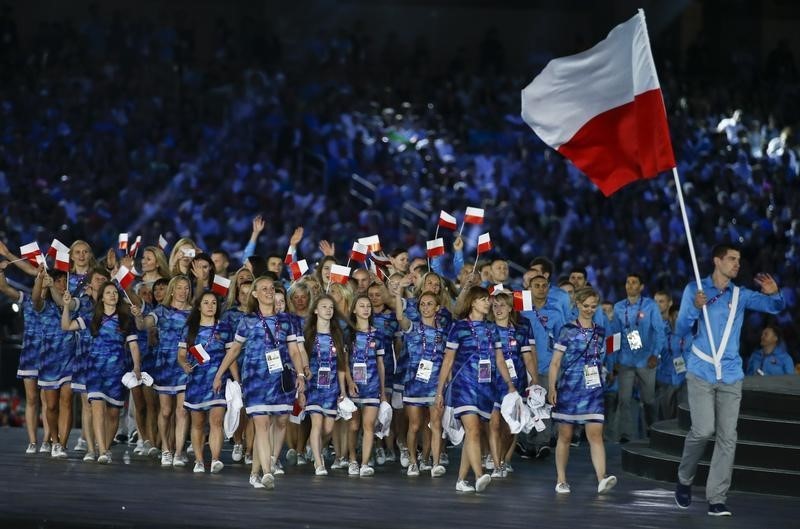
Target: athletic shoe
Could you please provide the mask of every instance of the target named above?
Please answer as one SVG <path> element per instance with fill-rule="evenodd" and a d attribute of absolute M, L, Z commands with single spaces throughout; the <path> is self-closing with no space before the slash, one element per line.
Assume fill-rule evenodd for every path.
<path fill-rule="evenodd" d="M 186 466 L 188 459 L 185 454 L 180 454 L 182 455 L 176 455 L 173 457 L 173 461 L 172 463 L 173 467 L 177 467 L 181 468 Z"/>
<path fill-rule="evenodd" d="M 368 477 L 373 476 L 375 472 L 373 467 L 367 465 L 363 465 L 360 467 L 360 471 L 359 473 L 360 477 Z"/>
<path fill-rule="evenodd" d="M 335 459 L 335 460 L 331 466 L 331 469 L 344 469 L 348 468 L 348 461 L 344 458 L 338 458 L 340 459 Z"/>
<path fill-rule="evenodd" d="M 717 517 L 726 516 L 732 516 L 732 512 L 722 503 L 712 504 L 709 503 L 708 508 L 708 515 Z"/>
<path fill-rule="evenodd" d="M 293 466 L 297 465 L 298 455 L 296 450 L 292 448 L 289 448 L 286 453 L 285 458 L 288 466 Z"/>
<path fill-rule="evenodd" d="M 483 474 L 476 480 L 475 487 L 476 492 L 481 492 L 485 490 L 492 480 L 491 476 L 488 474 Z"/>
<path fill-rule="evenodd" d="M 274 476 L 283 475 L 285 474 L 282 463 L 278 460 L 277 460 L 273 457 L 272 473 Z"/>
<path fill-rule="evenodd" d="M 440 458 L 440 465 L 447 466 L 449 465 L 449 458 L 446 451 L 441 453 Z"/>
<path fill-rule="evenodd" d="M 353 476 L 358 476 L 360 473 L 360 469 L 359 465 L 356 461 L 352 461 L 349 463 L 348 470 L 348 475 Z"/>
<path fill-rule="evenodd" d="M 297 457 L 297 463 L 295 463 L 299 466 L 305 465 L 307 464 L 307 460 L 305 456 L 306 455 L 298 454 Z"/>
<path fill-rule="evenodd" d="M 397 460 L 396 455 L 393 449 L 387 449 L 385 452 L 385 458 L 386 462 L 394 462 Z"/>
<path fill-rule="evenodd" d="M 692 493 L 690 485 L 684 485 L 678 482 L 676 488 L 674 496 L 677 506 L 682 509 L 688 509 L 691 504 L 692 500 Z"/>
<path fill-rule="evenodd" d="M 102 464 L 107 464 L 111 463 L 110 451 L 108 451 L 98 456 L 97 463 Z"/>
<path fill-rule="evenodd" d="M 245 464 L 247 465 L 251 465 L 253 461 L 252 456 L 251 454 L 245 454 L 244 459 Z"/>
<path fill-rule="evenodd" d="M 431 476 L 435 478 L 443 476 L 446 472 L 446 468 L 443 465 L 439 464 L 438 465 L 434 465 L 431 470 Z"/>
<path fill-rule="evenodd" d="M 66 459 L 68 456 L 62 445 L 58 443 L 52 445 L 51 457 L 61 459 Z"/>
<path fill-rule="evenodd" d="M 580 447 L 581 443 L 581 439 L 580 436 L 576 435 L 576 437 L 575 435 L 570 443 L 571 448 L 572 447 Z"/>
<path fill-rule="evenodd" d="M 158 449 L 152 445 L 153 444 L 149 441 L 145 440 L 143 443 L 142 455 L 149 456 L 153 456 L 157 455 L 158 451 Z"/>
<path fill-rule="evenodd" d="M 261 479 L 261 484 L 267 489 L 272 491 L 275 487 L 275 479 L 271 472 L 263 475 Z"/>
<path fill-rule="evenodd" d="M 52 447 L 51 443 L 45 441 L 41 444 L 39 449 L 39 453 L 51 453 Z"/>
<path fill-rule="evenodd" d="M 493 470 L 495 467 L 493 459 L 491 455 L 487 455 L 484 459 L 483 466 L 487 470 Z"/>
<path fill-rule="evenodd" d="M 139 455 L 139 456 L 144 454 L 144 441 L 140 439 L 139 438 L 136 442 L 136 446 L 133 451 L 134 456 L 135 455 Z"/>
<path fill-rule="evenodd" d="M 420 472 L 420 470 L 417 464 L 410 464 L 408 467 L 407 472 L 407 476 L 411 477 L 415 477 L 419 476 Z"/>
<path fill-rule="evenodd" d="M 376 463 L 380 466 L 384 465 L 386 461 L 386 457 L 384 449 L 380 447 L 378 447 L 375 452 L 375 459 Z"/>
<path fill-rule="evenodd" d="M 249 480 L 249 484 L 254 488 L 258 489 L 265 488 L 264 486 L 259 479 L 257 475 L 252 475 L 251 473 Z"/>
<path fill-rule="evenodd" d="M 547 457 L 551 454 L 551 450 L 549 446 L 545 445 L 538 447 L 536 451 L 536 459 L 543 459 Z"/>
<path fill-rule="evenodd" d="M 571 492 L 570 487 L 568 483 L 558 483 L 555 488 L 555 491 L 560 494 L 567 494 Z"/>
<path fill-rule="evenodd" d="M 188 454 L 192 454 L 194 453 L 194 449 L 192 444 L 190 443 L 186 451 Z"/>
<path fill-rule="evenodd" d="M 431 465 L 427 462 L 420 461 L 419 466 L 419 470 L 422 472 L 426 472 L 432 469 L 432 465 Z"/>
<path fill-rule="evenodd" d="M 513 473 L 514 471 L 513 467 L 508 463 L 505 463 L 504 470 L 504 471 L 506 475 L 509 473 Z"/>
<path fill-rule="evenodd" d="M 27 448 L 25 453 L 28 454 L 35 454 L 37 451 L 37 445 L 34 441 L 34 443 L 30 443 Z"/>
<path fill-rule="evenodd" d="M 505 477 L 505 474 L 502 465 L 498 465 L 500 466 L 496 466 L 494 470 L 492 471 L 491 476 L 492 479 Z"/>
<path fill-rule="evenodd" d="M 88 446 L 85 440 L 81 437 L 79 437 L 74 447 L 73 446 L 73 451 L 80 452 L 85 452 L 88 450 Z"/>
<path fill-rule="evenodd" d="M 212 460 L 210 471 L 213 474 L 219 473 L 224 467 L 224 464 L 219 460 Z"/>
<path fill-rule="evenodd" d="M 239 462 L 242 460 L 243 456 L 243 449 L 242 444 L 234 444 L 234 446 L 232 452 L 232 460 L 235 462 Z"/>
<path fill-rule="evenodd" d="M 456 491 L 461 492 L 475 492 L 475 488 L 471 485 L 470 485 L 464 480 L 458 480 L 456 486 Z"/>
<path fill-rule="evenodd" d="M 374 467 L 375 465 L 375 459 L 374 457 L 370 457 L 367 464 L 370 466 Z"/>
<path fill-rule="evenodd" d="M 315 475 L 318 476 L 325 476 L 329 475 L 324 465 L 320 466 L 315 468 Z"/>
<path fill-rule="evenodd" d="M 611 490 L 617 483 L 617 478 L 612 475 L 611 476 L 607 476 L 600 481 L 598 485 L 598 494 L 604 494 Z"/>
<path fill-rule="evenodd" d="M 161 466 L 164 467 L 171 467 L 173 464 L 174 457 L 171 451 L 163 451 L 161 455 Z"/>
<path fill-rule="evenodd" d="M 94 462 L 95 460 L 95 453 L 92 451 L 87 451 L 83 458 L 84 463 L 85 462 Z"/>
<path fill-rule="evenodd" d="M 204 473 L 205 471 L 205 467 L 203 463 L 199 461 L 196 461 L 193 470 L 194 473 Z"/>
<path fill-rule="evenodd" d="M 410 458 L 408 449 L 406 448 L 401 448 L 400 457 L 400 461 L 401 467 L 405 468 L 409 466 L 410 462 Z"/>

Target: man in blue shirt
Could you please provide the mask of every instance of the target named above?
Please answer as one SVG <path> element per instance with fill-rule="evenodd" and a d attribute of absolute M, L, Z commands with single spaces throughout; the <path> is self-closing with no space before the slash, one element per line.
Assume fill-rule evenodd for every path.
<path fill-rule="evenodd" d="M 731 516 L 725 504 L 728 490 L 730 486 L 737 440 L 737 425 L 744 374 L 739 349 L 741 327 L 746 309 L 775 314 L 785 309 L 785 302 L 774 279 L 766 274 L 758 274 L 754 281 L 761 289 L 760 293 L 732 284 L 740 269 L 740 252 L 734 245 L 722 244 L 715 247 L 712 252 L 714 268 L 712 275 L 703 279 L 701 289 L 693 282 L 686 286 L 682 298 L 675 332 L 680 336 L 689 335 L 696 323 L 697 329 L 692 338 L 691 351 L 687 360 L 687 384 L 692 426 L 686 439 L 679 469 L 675 497 L 678 507 L 685 509 L 691 504 L 691 487 L 698 463 L 704 452 L 708 441 L 715 437 L 714 446 L 706 488 L 709 516 Z M 711 332 L 709 336 L 702 312 L 704 305 L 707 311 Z"/>
<path fill-rule="evenodd" d="M 665 342 L 665 327 L 657 303 L 651 298 L 643 296 L 644 283 L 640 274 L 628 273 L 625 286 L 627 297 L 614 305 L 613 331 L 621 333 L 621 347 L 617 359 L 619 388 L 618 403 L 620 442 L 625 444 L 637 431 L 633 414 L 631 409 L 634 381 L 638 381 L 639 393 L 644 409 L 645 426 L 648 431 L 655 418 L 655 392 L 656 370 Z"/>
<path fill-rule="evenodd" d="M 755 375 L 763 376 L 786 375 L 791 375 L 795 374 L 795 368 L 793 359 L 786 350 L 785 343 L 780 337 L 780 333 L 779 329 L 776 325 L 770 324 L 763 329 L 760 340 L 761 349 L 754 351 L 750 356 L 747 367 L 746 374 L 750 376 Z"/>
<path fill-rule="evenodd" d="M 558 306 L 561 311 L 565 321 L 569 321 L 571 314 L 571 307 L 572 303 L 569 294 L 560 288 L 556 286 L 548 290 L 548 302 Z M 552 261 L 542 256 L 538 256 L 532 260 L 529 266 L 529 270 L 550 280 L 554 271 L 554 266 Z"/>

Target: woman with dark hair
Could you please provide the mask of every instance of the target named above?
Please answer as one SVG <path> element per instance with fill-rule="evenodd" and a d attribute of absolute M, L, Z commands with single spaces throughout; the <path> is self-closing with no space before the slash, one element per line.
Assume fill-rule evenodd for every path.
<path fill-rule="evenodd" d="M 491 482 L 491 475 L 483 473 L 481 465 L 481 421 L 488 421 L 494 408 L 495 396 L 494 374 L 497 368 L 495 345 L 496 330 L 494 324 L 485 321 L 490 309 L 489 293 L 484 287 L 471 286 L 460 304 L 460 311 L 455 315 L 459 318 L 452 326 L 447 338 L 445 356 L 440 373 L 436 397 L 436 406 L 442 409 L 446 401 L 454 410 L 455 417 L 461 420 L 465 431 L 464 443 L 456 488 L 460 492 L 482 492 Z M 474 487 L 467 483 L 466 479 L 471 468 L 476 479 Z M 444 398 L 444 388 L 452 371 L 453 375 L 448 388 L 448 399 Z"/>
<path fill-rule="evenodd" d="M 107 464 L 111 462 L 110 446 L 119 421 L 119 412 L 123 406 L 127 396 L 121 380 L 130 367 L 126 352 L 127 344 L 132 360 L 132 367 L 137 379 L 141 379 L 140 360 L 136 334 L 128 307 L 114 283 L 106 282 L 100 290 L 91 321 L 87 323 L 82 316 L 71 321 L 69 307 L 72 298 L 68 291 L 63 294 L 64 305 L 61 317 L 61 328 L 65 331 L 75 331 L 88 328 L 93 338 L 89 354 L 90 368 L 86 381 L 86 388 L 92 409 L 92 420 L 95 438 L 98 448 L 98 463 Z"/>
<path fill-rule="evenodd" d="M 323 295 L 315 301 L 305 325 L 305 341 L 309 355 L 311 378 L 308 389 L 306 411 L 311 417 L 310 443 L 315 463 L 315 475 L 320 476 L 328 475 L 322 456 L 322 447 L 328 440 L 332 434 L 337 414 L 337 403 L 346 396 L 347 353 L 345 349 L 343 332 L 337 323 L 338 315 L 333 298 L 327 295 Z"/>
<path fill-rule="evenodd" d="M 190 272 L 190 277 L 193 283 L 192 288 L 196 299 L 200 297 L 204 292 L 210 290 L 214 276 L 214 264 L 209 255 L 204 253 L 198 253 L 192 260 Z"/>
<path fill-rule="evenodd" d="M 314 275 L 320 284 L 323 292 L 327 292 L 330 281 L 330 273 L 332 265 L 336 264 L 336 259 L 332 256 L 324 256 L 319 262 L 316 268 Z"/>
<path fill-rule="evenodd" d="M 203 454 L 204 448 L 205 424 L 208 419 L 209 425 L 209 446 L 211 453 L 210 473 L 219 473 L 225 465 L 220 460 L 223 441 L 223 421 L 226 408 L 226 400 L 224 391 L 214 391 L 213 384 L 214 377 L 232 339 L 232 332 L 226 321 L 220 321 L 221 304 L 214 292 L 205 292 L 195 302 L 186 322 L 178 348 L 178 362 L 188 376 L 183 406 L 191 411 L 191 441 L 194 448 L 195 458 L 194 473 L 205 473 Z M 186 351 L 192 351 L 192 358 L 190 364 Z M 230 368 L 237 371 L 238 379 L 238 370 L 235 363 Z"/>

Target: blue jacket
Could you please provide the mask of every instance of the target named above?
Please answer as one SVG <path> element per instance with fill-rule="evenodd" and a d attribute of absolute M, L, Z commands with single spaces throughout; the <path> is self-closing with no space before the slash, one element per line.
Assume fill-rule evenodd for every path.
<path fill-rule="evenodd" d="M 631 304 L 627 298 L 614 304 L 614 317 L 612 325 L 614 332 L 621 332 L 621 347 L 617 361 L 619 365 L 639 368 L 646 367 L 648 358 L 652 355 L 660 357 L 665 344 L 666 335 L 663 321 L 656 302 L 650 298 L 641 296 L 636 303 Z M 635 351 L 631 349 L 627 339 L 627 334 L 637 329 L 641 337 L 642 347 Z"/>
<path fill-rule="evenodd" d="M 775 375 L 788 375 L 795 374 L 795 368 L 793 359 L 787 352 L 783 343 L 779 343 L 773 353 L 766 355 L 759 349 L 752 353 L 748 361 L 746 375 L 764 375 L 768 376 Z"/>
<path fill-rule="evenodd" d="M 685 363 L 690 353 L 691 341 L 691 336 L 680 336 L 675 333 L 667 321 L 664 321 L 666 336 L 665 347 L 663 351 L 657 368 L 656 377 L 657 381 L 667 385 L 678 386 L 682 385 L 685 380 L 686 373 L 677 373 L 673 362 L 674 358 L 683 357 Z"/>

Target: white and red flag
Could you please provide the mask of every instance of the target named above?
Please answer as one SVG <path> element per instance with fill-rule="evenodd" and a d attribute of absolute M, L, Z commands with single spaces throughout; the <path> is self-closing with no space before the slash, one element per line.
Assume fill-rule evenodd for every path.
<path fill-rule="evenodd" d="M 54 269 L 69 273 L 70 263 L 69 250 L 65 251 L 58 250 L 56 254 L 55 260 L 55 264 Z"/>
<path fill-rule="evenodd" d="M 56 257 L 57 252 L 61 251 L 62 252 L 69 252 L 69 248 L 61 242 L 58 239 L 54 238 L 49 249 L 48 250 L 47 255 L 51 257 Z"/>
<path fill-rule="evenodd" d="M 530 311 L 533 307 L 532 296 L 530 290 L 526 290 L 522 291 L 514 291 L 513 296 L 514 310 L 519 312 L 524 311 Z"/>
<path fill-rule="evenodd" d="M 223 297 L 227 296 L 230 286 L 231 280 L 221 275 L 215 274 L 211 288 L 212 292 L 218 295 Z"/>
<path fill-rule="evenodd" d="M 382 255 L 378 255 L 374 253 L 371 253 L 370 259 L 375 263 L 379 265 L 388 266 L 391 264 L 391 260 L 388 256 Z"/>
<path fill-rule="evenodd" d="M 350 278 L 351 268 L 349 267 L 333 264 L 330 271 L 330 282 L 335 283 L 346 284 Z"/>
<path fill-rule="evenodd" d="M 130 256 L 134 256 L 135 257 L 141 245 L 142 240 L 142 236 L 138 235 L 135 240 L 133 244 L 131 246 L 129 252 L 128 252 Z"/>
<path fill-rule="evenodd" d="M 490 296 L 493 296 L 501 292 L 502 292 L 506 291 L 502 283 L 500 284 L 492 285 L 488 287 L 488 289 Z"/>
<path fill-rule="evenodd" d="M 378 264 L 371 258 L 369 266 L 370 271 L 375 274 L 378 279 L 382 282 L 386 280 L 386 274 Z"/>
<path fill-rule="evenodd" d="M 467 207 L 465 212 L 464 223 L 467 224 L 482 224 L 484 219 L 484 209 L 480 208 L 472 207 Z"/>
<path fill-rule="evenodd" d="M 582 53 L 552 60 L 522 92 L 522 118 L 545 143 L 569 159 L 582 171 L 608 196 L 630 182 L 653 177 L 676 166 L 670 138 L 663 98 L 652 55 L 643 10 L 639 11 L 634 17 L 614 28 L 604 40 Z"/>
<path fill-rule="evenodd" d="M 168 242 L 166 238 L 161 234 L 159 235 L 158 246 L 162 249 L 160 250 L 165 251 L 168 245 Z"/>
<path fill-rule="evenodd" d="M 38 258 L 42 256 L 42 253 L 36 241 L 20 246 L 20 251 L 21 257 L 26 259 L 34 266 L 38 266 L 39 262 Z"/>
<path fill-rule="evenodd" d="M 119 269 L 115 275 L 114 278 L 119 284 L 122 289 L 125 290 L 134 282 L 135 278 L 133 274 L 130 269 L 123 265 L 120 265 Z"/>
<path fill-rule="evenodd" d="M 492 248 L 492 243 L 490 238 L 490 234 L 488 232 L 483 234 L 479 235 L 478 241 L 477 252 L 478 254 L 482 254 L 491 250 Z"/>
<path fill-rule="evenodd" d="M 196 344 L 190 347 L 188 351 L 200 365 L 204 364 L 210 360 L 210 355 L 201 344 Z"/>
<path fill-rule="evenodd" d="M 284 264 L 289 265 L 293 263 L 294 261 L 294 257 L 295 247 L 290 245 L 285 256 L 284 260 Z"/>
<path fill-rule="evenodd" d="M 363 263 L 366 261 L 367 255 L 369 248 L 365 245 L 359 242 L 354 242 L 351 250 L 350 257 L 351 260 Z"/>
<path fill-rule="evenodd" d="M 621 349 L 621 333 L 614 333 L 606 338 L 606 354 L 613 354 Z"/>
<path fill-rule="evenodd" d="M 374 235 L 367 237 L 359 238 L 357 242 L 361 244 L 366 245 L 372 253 L 376 253 L 381 251 L 381 244 L 378 235 Z"/>
<path fill-rule="evenodd" d="M 128 246 L 128 233 L 120 233 L 118 237 L 118 249 L 123 251 L 127 250 Z"/>
<path fill-rule="evenodd" d="M 444 228 L 452 230 L 456 230 L 457 225 L 456 218 L 448 212 L 441 210 L 438 222 L 438 226 Z"/>
<path fill-rule="evenodd" d="M 443 255 L 445 252 L 443 238 L 437 238 L 437 239 L 426 241 L 427 257 L 431 258 Z"/>
<path fill-rule="evenodd" d="M 289 266 L 293 282 L 299 279 L 308 271 L 309 267 L 306 260 L 304 258 L 303 260 L 292 262 Z"/>

